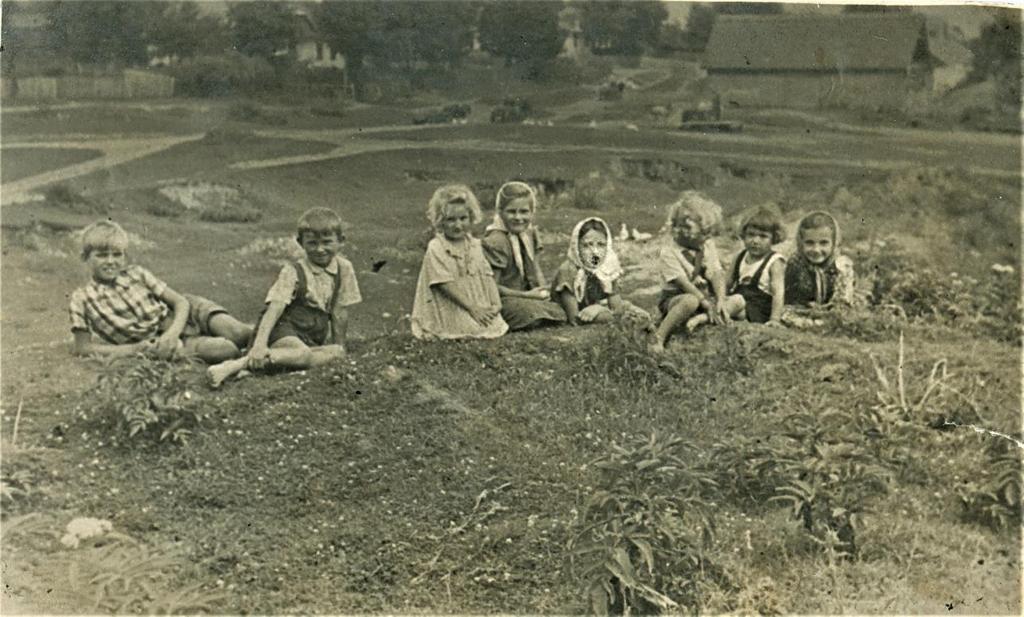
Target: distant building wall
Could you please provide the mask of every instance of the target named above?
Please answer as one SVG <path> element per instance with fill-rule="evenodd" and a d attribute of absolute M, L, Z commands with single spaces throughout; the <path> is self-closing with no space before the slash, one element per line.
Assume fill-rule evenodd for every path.
<path fill-rule="evenodd" d="M 65 76 L 57 78 L 38 77 L 14 79 L 12 84 L 7 84 L 4 89 L 4 96 L 14 93 L 16 99 L 30 101 L 59 100 L 116 99 L 168 98 L 173 95 L 174 85 L 174 78 L 168 76 L 135 70 L 125 70 L 122 74 L 113 76 Z"/>
<path fill-rule="evenodd" d="M 737 104 L 744 107 L 820 108 L 833 106 L 871 108 L 882 106 L 901 107 L 918 84 L 905 74 L 895 72 L 860 74 L 820 73 L 798 73 L 794 74 L 776 73 L 720 73 L 711 71 L 709 76 L 713 89 L 720 94 L 724 105 Z"/>
<path fill-rule="evenodd" d="M 38 77 L 17 79 L 15 89 L 19 99 L 38 100 L 57 100 L 58 90 L 57 78 Z"/>

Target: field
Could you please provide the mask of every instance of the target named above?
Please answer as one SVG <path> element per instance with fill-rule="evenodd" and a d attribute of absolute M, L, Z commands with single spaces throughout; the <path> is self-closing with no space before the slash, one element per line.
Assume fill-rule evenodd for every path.
<path fill-rule="evenodd" d="M 4 612 L 424 613 L 582 613 L 601 607 L 604 585 L 617 580 L 612 598 L 642 612 L 1020 614 L 1020 308 L 1020 143 L 1016 138 L 968 133 L 752 124 L 740 135 L 690 135 L 659 128 L 561 121 L 583 108 L 577 91 L 552 113 L 553 126 L 409 126 L 412 109 L 361 106 L 336 117 L 282 104 L 229 103 L 4 111 L 4 181 L 32 199 L 3 205 L 2 375 Z M 861 279 L 862 309 L 805 332 L 742 326 L 704 330 L 673 343 L 665 359 L 651 358 L 619 327 L 545 330 L 486 342 L 427 344 L 410 338 L 407 317 L 426 236 L 425 203 L 438 184 L 471 183 L 486 207 L 502 180 L 521 177 L 542 187 L 543 266 L 550 273 L 561 260 L 572 224 L 586 215 L 656 233 L 665 207 L 681 189 L 701 189 L 721 203 L 731 221 L 752 204 L 775 200 L 791 226 L 807 211 L 824 207 L 838 216 Z M 210 392 L 198 367 L 74 360 L 69 353 L 65 298 L 87 275 L 76 254 L 73 231 L 103 215 L 119 220 L 133 235 L 131 257 L 180 290 L 214 297 L 243 319 L 255 319 L 266 288 L 289 253 L 295 217 L 317 204 L 335 207 L 351 225 L 344 251 L 355 265 L 365 301 L 352 312 L 351 361 L 311 372 L 247 379 Z M 115 424 L 125 406 L 155 394 L 170 396 L 181 413 L 201 419 L 181 443 L 147 432 L 131 437 Z M 629 299 L 653 310 L 657 282 L 649 272 L 652 243 L 621 244 Z M 71 548 L 60 542 L 67 523 L 81 516 L 109 520 L 114 531 Z M 167 377 L 129 387 L 115 377 L 133 369 Z M 7 148 L 33 141 L 72 142 L 78 149 Z M 719 242 L 730 254 L 739 244 L 729 232 Z M 190 137 L 165 148 L 154 140 Z"/>

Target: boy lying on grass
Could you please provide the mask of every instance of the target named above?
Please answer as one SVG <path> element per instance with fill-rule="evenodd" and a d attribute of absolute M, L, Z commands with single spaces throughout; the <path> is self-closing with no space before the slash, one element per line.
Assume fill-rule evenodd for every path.
<path fill-rule="evenodd" d="M 332 210 L 325 208 L 313 208 L 302 215 L 298 221 L 297 240 L 305 252 L 304 258 L 283 266 L 276 281 L 270 289 L 247 356 L 226 361 L 207 369 L 211 387 L 217 388 L 227 379 L 245 370 L 263 370 L 267 369 L 300 370 L 323 365 L 345 356 L 344 342 L 347 330 L 348 316 L 346 307 L 361 302 L 361 295 L 351 262 L 339 254 L 344 237 L 341 218 Z"/>
<path fill-rule="evenodd" d="M 85 227 L 82 238 L 82 259 L 91 268 L 91 281 L 71 294 L 69 309 L 74 340 L 73 351 L 76 355 L 124 356 L 139 353 L 166 359 L 182 356 L 194 356 L 210 364 L 238 357 L 251 335 L 253 326 L 238 321 L 219 305 L 203 297 L 178 293 L 143 267 L 127 264 L 128 235 L 121 226 L 112 221 L 102 220 Z"/>

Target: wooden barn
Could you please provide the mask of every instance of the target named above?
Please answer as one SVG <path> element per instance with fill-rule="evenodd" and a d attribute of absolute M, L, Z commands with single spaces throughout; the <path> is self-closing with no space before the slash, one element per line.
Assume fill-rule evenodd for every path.
<path fill-rule="evenodd" d="M 902 107 L 910 93 L 931 88 L 933 60 L 923 17 L 911 14 L 841 14 L 835 15 L 720 16 L 716 19 L 705 53 L 704 63 L 713 87 L 727 106 L 809 108 L 836 106 L 873 108 Z"/>

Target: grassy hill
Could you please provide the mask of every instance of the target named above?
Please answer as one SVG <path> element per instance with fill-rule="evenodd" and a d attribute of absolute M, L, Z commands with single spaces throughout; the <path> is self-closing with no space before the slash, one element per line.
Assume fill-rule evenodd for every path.
<path fill-rule="evenodd" d="M 39 509 L 56 523 L 67 513 L 111 519 L 115 528 L 155 547 L 170 546 L 196 570 L 172 583 L 228 592 L 211 605 L 218 612 L 483 612 L 574 613 L 588 609 L 587 559 L 603 564 L 634 533 L 656 548 L 651 575 L 631 547 L 637 577 L 702 611 L 939 613 L 947 602 L 973 614 L 1018 611 L 1019 523 L 989 531 L 981 512 L 964 508 L 961 497 L 994 489 L 993 460 L 1018 456 L 1005 438 L 942 427 L 942 421 L 979 424 L 1012 435 L 1018 428 L 1016 354 L 1002 346 L 946 332 L 941 338 L 915 330 L 908 335 L 904 367 L 907 409 L 895 398 L 897 350 L 895 344 L 742 326 L 699 332 L 659 362 L 642 354 L 619 329 L 553 330 L 485 342 L 423 344 L 402 336 L 384 336 L 355 344 L 351 363 L 298 374 L 251 379 L 212 394 L 192 385 L 192 406 L 206 417 L 184 446 L 116 438 L 101 396 L 57 408 L 56 417 L 30 430 L 48 433 L 57 453 L 45 467 L 17 449 L 5 461 L 5 473 L 25 472 L 34 482 L 50 475 L 48 489 L 8 508 L 8 513 Z M 813 487 L 811 531 L 784 504 L 766 500 L 804 482 Z M 856 509 L 854 545 L 826 547 L 833 508 Z M 685 497 L 690 510 L 674 513 L 687 523 L 668 541 L 662 511 L 649 511 L 653 504 Z M 41 580 L 62 581 L 46 552 L 28 567 Z M 941 359 L 950 376 L 926 396 L 933 365 Z M 693 513 L 704 512 L 714 541 L 701 545 Z M 614 495 L 619 506 L 605 513 L 591 501 L 601 490 Z M 682 568 L 671 550 L 699 555 L 700 569 Z M 23 583 L 16 591 L 46 609 L 45 595 Z M 891 387 L 880 383 L 870 356 L 875 356 Z M 134 586 L 122 595 L 146 606 Z M 598 552 L 571 558 L 573 550 L 588 546 Z M 80 460 L 91 470 L 86 477 L 74 467 Z"/>

